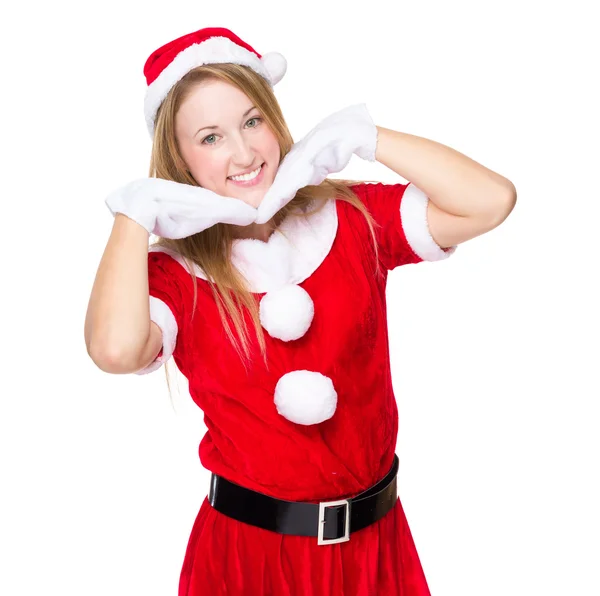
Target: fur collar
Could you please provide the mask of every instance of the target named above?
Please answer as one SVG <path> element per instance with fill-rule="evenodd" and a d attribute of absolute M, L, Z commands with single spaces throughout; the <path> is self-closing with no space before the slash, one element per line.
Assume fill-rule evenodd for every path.
<path fill-rule="evenodd" d="M 254 293 L 263 293 L 277 289 L 286 284 L 298 284 L 305 280 L 318 268 L 328 255 L 336 236 L 338 224 L 336 199 L 329 199 L 319 212 L 306 215 L 289 215 L 271 235 L 266 243 L 256 239 L 235 239 L 232 245 L 232 263 L 249 282 L 249 290 Z M 149 252 L 164 252 L 170 255 L 189 272 L 184 260 L 176 253 L 163 247 L 150 246 Z M 194 275 L 207 281 L 207 276 L 201 268 L 194 263 Z"/>

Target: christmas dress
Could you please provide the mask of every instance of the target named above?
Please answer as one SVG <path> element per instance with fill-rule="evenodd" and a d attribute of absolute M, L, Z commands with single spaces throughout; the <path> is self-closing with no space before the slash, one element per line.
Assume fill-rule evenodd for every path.
<path fill-rule="evenodd" d="M 412 184 L 363 183 L 351 186 L 381 227 L 375 229 L 383 276 L 376 277 L 372 237 L 364 216 L 348 202 L 332 199 L 318 213 L 287 218 L 265 243 L 254 239 L 234 239 L 232 259 L 258 298 L 267 347 L 268 367 L 263 362 L 256 339 L 250 332 L 256 357 L 247 372 L 224 331 L 212 291 L 201 268 L 194 266 L 198 287 L 196 313 L 192 320 L 193 284 L 184 262 L 176 253 L 152 246 L 148 256 L 151 317 L 163 330 L 163 349 L 154 362 L 136 374 L 153 372 L 172 356 L 179 370 L 188 380 L 191 399 L 203 410 L 207 431 L 199 445 L 199 457 L 204 468 L 240 485 L 280 499 L 315 503 L 354 497 L 384 477 L 392 465 L 397 442 L 398 412 L 391 379 L 385 293 L 387 272 L 401 265 L 448 258 L 457 248 L 441 249 L 427 229 L 427 196 Z M 221 595 L 326 596 L 426 596 L 430 593 L 400 499 L 382 519 L 350 535 L 350 541 L 318 546 L 316 538 L 281 534 L 236 521 L 213 509 L 207 497 L 202 502 L 190 534 L 180 575 L 179 596 Z"/>

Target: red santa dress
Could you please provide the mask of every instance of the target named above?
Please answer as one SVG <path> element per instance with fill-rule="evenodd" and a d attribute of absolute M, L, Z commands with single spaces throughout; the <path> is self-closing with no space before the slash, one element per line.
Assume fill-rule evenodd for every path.
<path fill-rule="evenodd" d="M 203 411 L 207 431 L 199 446 L 200 462 L 206 469 L 240 485 L 280 499 L 315 503 L 353 497 L 379 481 L 392 466 L 397 442 L 398 412 L 391 381 L 385 295 L 387 272 L 400 265 L 445 259 L 457 248 L 441 249 L 429 234 L 426 215 L 428 197 L 413 184 L 362 183 L 352 187 L 381 227 L 375 229 L 383 277 L 377 279 L 371 233 L 363 216 L 353 205 L 338 199 L 328 201 L 320 212 L 300 218 L 288 217 L 266 243 L 252 239 L 235 239 L 232 259 L 260 300 L 260 314 L 267 346 L 268 368 L 264 364 L 252 332 L 257 358 L 247 373 L 224 331 L 205 273 L 196 266 L 193 274 L 198 278 L 197 310 L 192 320 L 193 287 L 189 272 L 177 254 L 151 247 L 148 258 L 151 317 L 163 330 L 163 350 L 152 364 L 136 374 L 153 372 L 172 355 L 180 372 L 188 379 L 191 398 Z M 430 593 L 399 497 L 386 517 L 351 535 L 348 542 L 318 546 L 316 538 L 279 534 L 234 520 L 215 510 L 205 497 L 189 536 L 179 582 L 179 596 L 220 595 L 327 596 L 426 596 Z"/>

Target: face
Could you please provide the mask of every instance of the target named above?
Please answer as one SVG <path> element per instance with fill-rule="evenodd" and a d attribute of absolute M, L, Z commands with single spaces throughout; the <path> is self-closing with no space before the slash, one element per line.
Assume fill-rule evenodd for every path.
<path fill-rule="evenodd" d="M 193 177 L 199 185 L 220 195 L 240 199 L 254 207 L 258 207 L 266 191 L 271 185 L 279 165 L 280 151 L 277 139 L 249 98 L 239 88 L 219 80 L 209 80 L 197 85 L 180 107 L 175 117 L 175 132 L 181 153 Z M 242 179 L 231 179 L 247 173 Z"/>

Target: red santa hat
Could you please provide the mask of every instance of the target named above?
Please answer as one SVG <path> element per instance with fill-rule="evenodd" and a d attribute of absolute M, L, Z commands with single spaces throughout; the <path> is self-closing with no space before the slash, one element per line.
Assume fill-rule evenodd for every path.
<path fill-rule="evenodd" d="M 153 136 L 156 112 L 172 87 L 192 69 L 205 64 L 222 63 L 233 63 L 248 66 L 269 82 L 272 87 L 282 79 L 286 71 L 287 63 L 285 58 L 277 52 L 270 52 L 262 56 L 227 28 L 204 28 L 176 39 L 155 50 L 145 62 L 144 73 L 148 85 L 144 102 L 144 108 L 146 123 L 151 136 Z"/>

